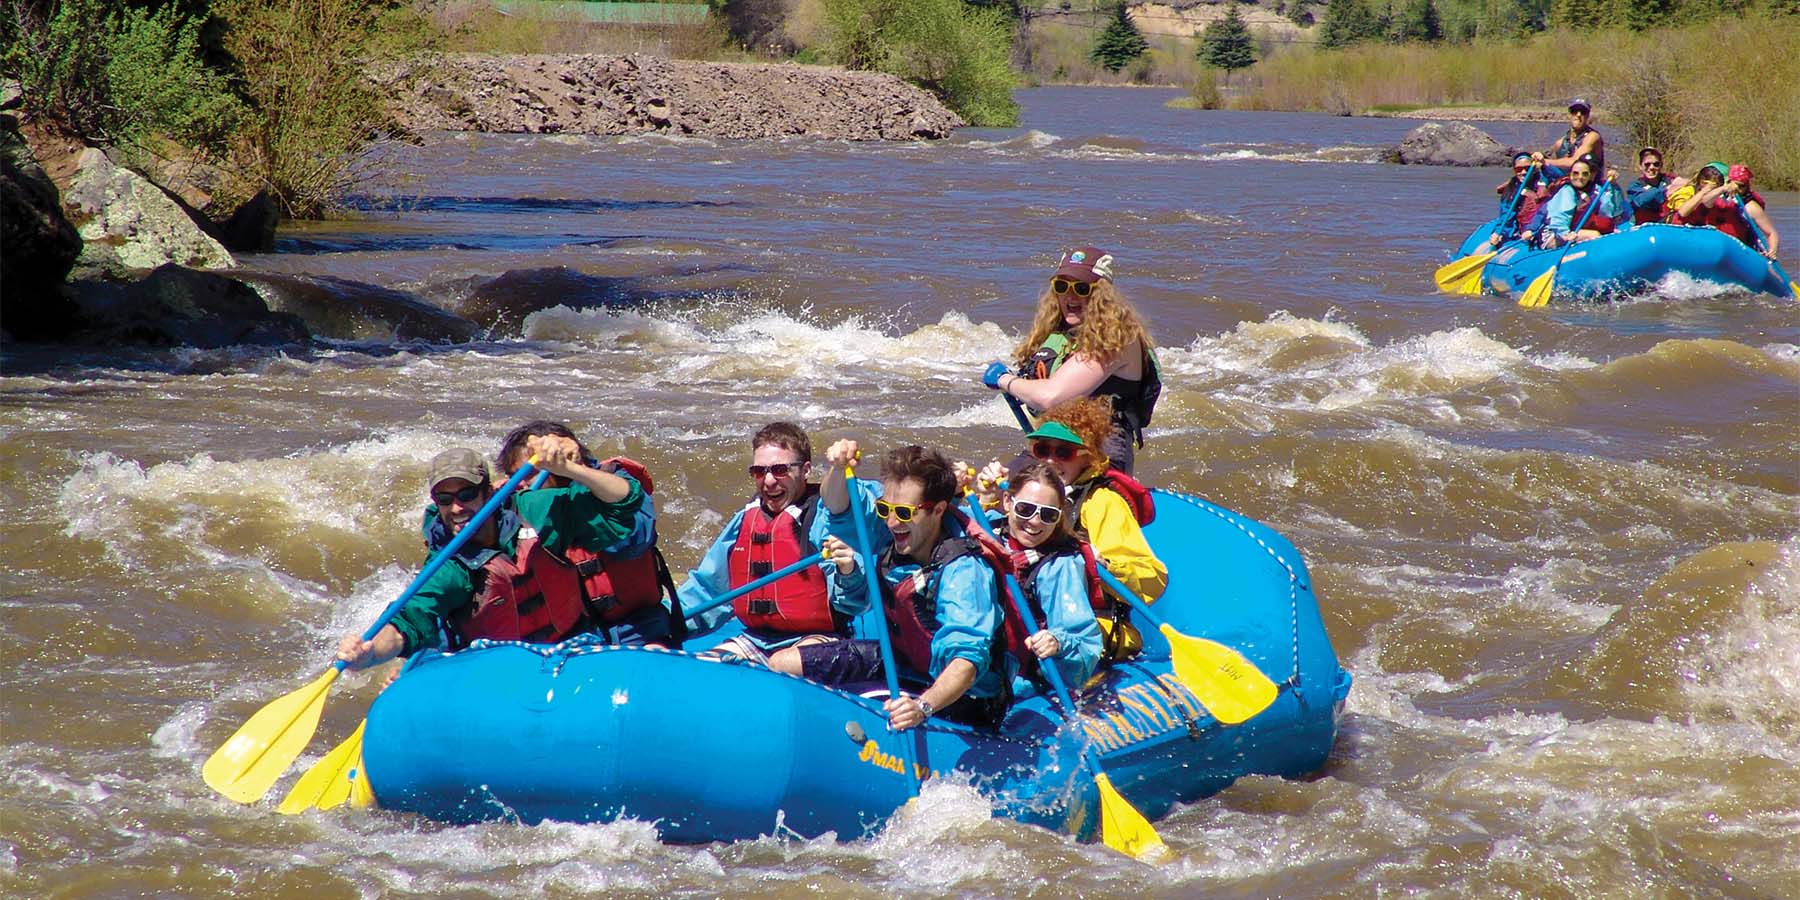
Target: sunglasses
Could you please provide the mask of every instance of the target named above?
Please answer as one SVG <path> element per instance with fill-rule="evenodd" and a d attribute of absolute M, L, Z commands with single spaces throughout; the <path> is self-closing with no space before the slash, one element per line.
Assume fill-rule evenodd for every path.
<path fill-rule="evenodd" d="M 434 492 L 431 496 L 435 504 L 439 506 L 448 506 L 455 502 L 460 502 L 466 504 L 472 502 L 482 495 L 483 485 L 473 485 L 457 491 Z"/>
<path fill-rule="evenodd" d="M 775 464 L 766 466 L 758 465 L 750 465 L 748 469 L 749 475 L 754 479 L 760 480 L 767 475 L 773 475 L 777 478 L 786 478 L 793 474 L 798 474 L 801 468 L 807 464 L 804 460 L 800 462 Z"/>
<path fill-rule="evenodd" d="M 1062 518 L 1062 508 L 1033 503 L 1029 501 L 1014 500 L 1012 506 L 1012 513 L 1022 520 L 1029 520 L 1035 516 L 1043 523 L 1047 525 L 1054 525 Z"/>
<path fill-rule="evenodd" d="M 883 519 L 892 517 L 902 524 L 911 523 L 920 510 L 933 505 L 929 504 L 914 505 L 910 504 L 896 504 L 877 499 L 874 504 L 877 515 Z"/>
<path fill-rule="evenodd" d="M 1640 164 L 1641 168 L 1648 169 L 1658 169 L 1661 167 L 1661 163 L 1657 161 L 1647 161 Z"/>
<path fill-rule="evenodd" d="M 1031 443 L 1030 452 L 1033 457 L 1040 460 L 1048 460 L 1053 458 L 1059 461 L 1066 462 L 1074 458 L 1080 448 L 1066 442 L 1041 440 Z"/>
<path fill-rule="evenodd" d="M 1051 280 L 1051 286 L 1054 293 L 1059 294 L 1073 293 L 1076 297 L 1086 297 L 1090 295 L 1093 287 L 1093 283 L 1076 281 L 1058 277 Z"/>

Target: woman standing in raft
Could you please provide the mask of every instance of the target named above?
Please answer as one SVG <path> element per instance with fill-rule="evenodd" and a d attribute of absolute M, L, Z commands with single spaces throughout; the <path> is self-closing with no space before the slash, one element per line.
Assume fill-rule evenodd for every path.
<path fill-rule="evenodd" d="M 1096 247 L 1079 247 L 1064 254 L 1039 303 L 1031 331 L 1016 351 L 1016 371 L 1000 361 L 989 364 L 982 383 L 1041 411 L 1080 397 L 1109 397 L 1112 402 L 1112 430 L 1100 449 L 1118 470 L 1129 473 L 1162 386 L 1152 343 L 1139 316 L 1114 286 L 1111 275 L 1114 256 Z"/>

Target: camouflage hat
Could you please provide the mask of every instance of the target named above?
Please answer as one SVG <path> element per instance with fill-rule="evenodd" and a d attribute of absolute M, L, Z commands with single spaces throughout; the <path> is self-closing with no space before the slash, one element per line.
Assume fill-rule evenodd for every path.
<path fill-rule="evenodd" d="M 475 451 L 465 448 L 454 448 L 440 453 L 432 459 L 428 471 L 427 490 L 434 490 L 443 482 L 452 479 L 461 479 L 472 484 L 484 484 L 489 482 L 490 478 L 486 462 Z"/>

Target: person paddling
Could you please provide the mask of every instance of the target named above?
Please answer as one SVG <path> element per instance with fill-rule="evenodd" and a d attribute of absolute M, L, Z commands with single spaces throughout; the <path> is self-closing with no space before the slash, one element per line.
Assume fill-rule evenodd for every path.
<path fill-rule="evenodd" d="M 1009 616 L 1005 619 L 1008 645 L 1019 665 L 1019 675 L 1014 677 L 1012 691 L 1015 698 L 1041 693 L 1044 680 L 1037 670 L 1043 660 L 1051 660 L 1064 684 L 1078 692 L 1093 674 L 1103 654 L 1103 637 L 1096 619 L 1096 610 L 1110 611 L 1110 602 L 1102 592 L 1094 549 L 1075 535 L 1073 507 L 1065 493 L 1065 483 L 1049 463 L 1035 462 L 1012 474 L 993 517 L 995 531 L 1003 541 L 1034 621 L 1041 624 L 1037 632 L 1027 635 L 1020 619 Z"/>
<path fill-rule="evenodd" d="M 1594 183 L 1597 166 L 1593 161 L 1585 158 L 1576 161 L 1570 170 L 1568 183 L 1559 188 L 1546 204 L 1542 243 L 1545 248 L 1555 248 L 1566 244 L 1590 240 L 1612 233 L 1625 214 L 1625 206 L 1614 181 L 1614 173 L 1608 171 L 1606 184 L 1597 188 Z M 1587 208 L 1597 204 L 1590 215 Z M 1582 225 L 1579 231 L 1574 230 L 1578 224 Z"/>
<path fill-rule="evenodd" d="M 983 728 L 996 728 L 1006 713 L 1008 680 L 999 596 L 1000 574 L 1009 564 L 1005 550 L 956 508 L 963 468 L 936 451 L 913 445 L 892 450 L 885 459 L 880 486 L 864 484 L 852 497 L 863 497 L 862 503 L 846 503 L 843 513 L 831 511 L 831 534 L 824 547 L 838 564 L 832 590 L 839 609 L 867 609 L 875 600 L 867 596 L 866 578 L 854 574 L 867 563 L 836 535 L 856 533 L 852 516 L 878 519 L 885 528 L 870 528 L 884 626 L 889 629 L 900 671 L 930 679 L 919 693 L 887 698 L 884 705 L 892 729 L 906 730 L 937 716 Z M 876 682 L 885 676 L 877 640 L 853 640 L 796 647 L 781 652 L 798 654 L 804 677 L 830 685 Z M 844 469 L 858 456 L 858 443 L 841 439 L 826 451 L 830 468 L 820 490 L 829 497 L 848 491 Z"/>
<path fill-rule="evenodd" d="M 526 442 L 526 453 L 538 455 L 538 468 L 570 481 L 570 487 L 532 491 L 517 496 L 513 507 L 486 521 L 448 563 L 434 573 L 370 641 L 353 632 L 340 639 L 337 657 L 353 669 L 363 669 L 437 644 L 440 633 L 448 632 L 454 646 L 482 637 L 543 641 L 560 640 L 595 627 L 582 604 L 581 575 L 557 553 L 578 547 L 597 553 L 630 538 L 645 495 L 636 480 L 586 465 L 577 442 L 561 437 L 533 437 Z M 454 447 L 432 458 L 426 484 L 436 515 L 450 535 L 458 534 L 494 492 L 487 465 L 474 450 Z"/>
<path fill-rule="evenodd" d="M 1592 107 L 1585 99 L 1575 98 L 1568 104 L 1569 130 L 1547 151 L 1534 153 L 1531 159 L 1545 167 L 1547 176 L 1553 179 L 1562 177 L 1565 172 L 1571 172 L 1575 163 L 1585 157 L 1591 161 L 1596 172 L 1605 170 L 1604 137 L 1590 125 Z"/>
<path fill-rule="evenodd" d="M 752 456 L 747 470 L 757 490 L 753 499 L 733 516 L 679 589 L 684 608 L 692 609 L 729 590 L 735 589 L 805 558 L 818 558 L 828 532 L 828 516 L 822 514 L 820 489 L 807 479 L 812 470 L 812 445 L 805 431 L 790 422 L 774 422 L 757 431 L 751 440 Z M 850 618 L 856 611 L 833 606 L 829 572 L 813 566 L 735 600 L 730 608 L 746 629 L 711 649 L 712 653 L 732 656 L 800 675 L 798 654 L 778 654 L 784 648 L 843 640 L 850 636 Z"/>
<path fill-rule="evenodd" d="M 1031 331 L 1016 349 L 1013 367 L 999 360 L 988 365 L 981 382 L 1040 411 L 1084 396 L 1111 397 L 1113 425 L 1103 449 L 1121 471 L 1130 472 L 1163 385 L 1151 340 L 1139 315 L 1113 284 L 1114 255 L 1094 247 L 1078 247 L 1063 254 L 1046 290 L 1040 296 Z"/>

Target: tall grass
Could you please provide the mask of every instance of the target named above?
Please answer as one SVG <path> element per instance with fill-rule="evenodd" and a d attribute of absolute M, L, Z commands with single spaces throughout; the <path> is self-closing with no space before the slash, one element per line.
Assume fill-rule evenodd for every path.
<path fill-rule="evenodd" d="M 1248 109 L 1312 110 L 1346 115 L 1382 106 L 1497 105 L 1559 106 L 1571 96 L 1587 96 L 1597 103 L 1596 123 L 1617 147 L 1650 143 L 1663 148 L 1674 171 L 1687 172 L 1712 158 L 1747 163 L 1757 174 L 1758 187 L 1789 189 L 1800 187 L 1800 53 L 1800 18 L 1747 14 L 1674 29 L 1544 32 L 1526 41 L 1443 45 L 1362 45 L 1335 51 L 1296 50 L 1271 57 L 1247 70 L 1246 92 L 1231 105 Z"/>

